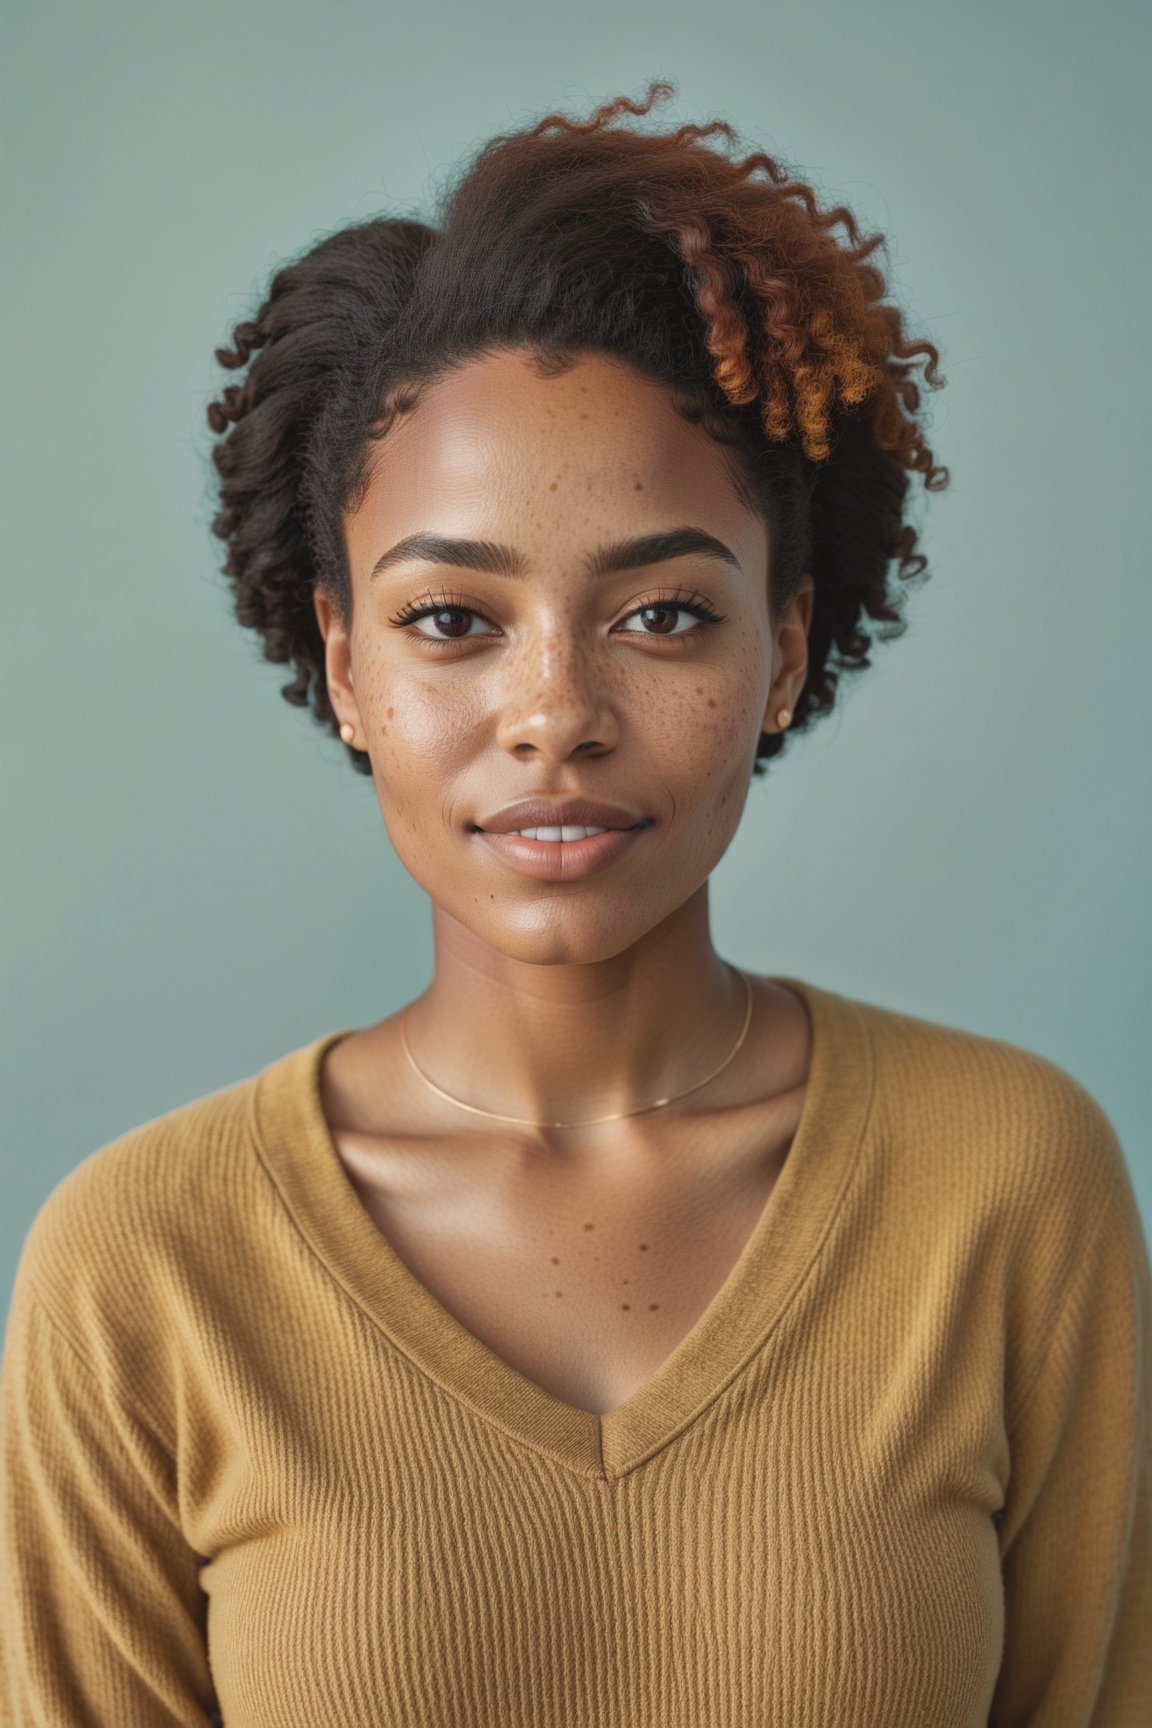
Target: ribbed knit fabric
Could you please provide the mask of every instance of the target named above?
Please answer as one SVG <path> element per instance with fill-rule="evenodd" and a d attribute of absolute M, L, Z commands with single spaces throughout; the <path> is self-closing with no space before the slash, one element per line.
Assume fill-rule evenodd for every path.
<path fill-rule="evenodd" d="M 722 1289 L 658 1372 L 620 1408 L 602 1417 L 552 1398 L 487 1349 L 416 1280 L 371 1221 L 340 1163 L 322 1115 L 317 1068 L 334 1031 L 237 1083 L 137 1127 L 93 1153 L 56 1186 L 37 1214 L 17 1269 L 1 1381 L 3 1567 L 0 1686 L 10 1726 L 133 1728 L 221 1722 L 228 1728 L 1007 1728 L 1148 1728 L 1152 1721 L 1152 1293 L 1147 1246 L 1124 1156 L 1105 1112 L 1065 1070 L 1023 1049 L 778 976 L 807 1002 L 815 1034 L 805 1111 L 775 1189 Z"/>

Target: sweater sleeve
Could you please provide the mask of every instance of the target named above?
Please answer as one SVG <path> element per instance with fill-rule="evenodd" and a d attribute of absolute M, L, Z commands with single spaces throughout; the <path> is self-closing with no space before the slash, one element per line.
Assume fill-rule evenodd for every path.
<path fill-rule="evenodd" d="M 27 1278 L 18 1274 L 8 1321 L 0 1390 L 0 1722 L 19 1728 L 50 1724 L 57 1728 L 161 1728 L 161 1724 L 198 1725 L 218 1721 L 207 1657 L 203 1595 L 198 1582 L 199 1557 L 188 1547 L 178 1522 L 173 1455 L 135 1404 L 130 1387 L 112 1383 L 105 1367 L 93 1367 L 50 1315 Z"/>
<path fill-rule="evenodd" d="M 1102 1112 L 1098 1124 L 1109 1139 L 1112 1180 L 1100 1213 L 1085 1228 L 1083 1249 L 1038 1365 L 1008 1426 L 1010 1474 L 1000 1537 L 1006 1635 L 989 1728 L 1133 1728 L 1152 1723 L 1152 1407 L 1149 1354 L 1152 1343 L 1152 1278 L 1139 1210 L 1119 1146 Z"/>

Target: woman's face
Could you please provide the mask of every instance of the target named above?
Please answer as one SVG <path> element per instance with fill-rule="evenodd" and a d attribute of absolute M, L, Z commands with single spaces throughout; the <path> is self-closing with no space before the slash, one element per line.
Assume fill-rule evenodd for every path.
<path fill-rule="evenodd" d="M 499 952 L 535 963 L 589 962 L 617 955 L 646 935 L 702 889 L 738 827 L 760 736 L 782 704 L 794 708 L 805 673 L 811 578 L 781 620 L 768 616 L 768 530 L 736 493 L 719 446 L 677 414 L 663 388 L 607 356 L 583 356 L 564 375 L 545 377 L 520 351 L 501 351 L 445 377 L 390 429 L 376 451 L 366 494 L 345 523 L 354 600 L 347 635 L 322 591 L 315 596 L 333 705 L 369 755 L 381 811 L 397 855 L 437 906 Z M 642 825 L 596 845 L 492 838 L 492 824 L 507 806 L 530 798 L 603 800 L 620 808 L 611 826 Z M 645 548 L 636 542 L 675 531 L 681 538 Z M 457 544 L 419 547 L 412 536 Z"/>

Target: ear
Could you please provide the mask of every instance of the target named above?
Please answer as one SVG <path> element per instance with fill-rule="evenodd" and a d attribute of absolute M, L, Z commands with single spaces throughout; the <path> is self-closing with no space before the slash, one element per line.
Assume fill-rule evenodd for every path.
<path fill-rule="evenodd" d="M 354 692 L 350 641 L 336 606 L 321 584 L 317 583 L 312 594 L 313 606 L 324 647 L 325 677 L 331 703 L 339 724 L 347 722 L 354 727 L 354 735 L 350 742 L 357 748 L 363 749 L 364 730 Z"/>
<path fill-rule="evenodd" d="M 779 731 L 775 715 L 782 707 L 794 712 L 808 671 L 808 639 L 814 599 L 815 585 L 811 572 L 805 572 L 799 587 L 774 625 L 772 636 L 772 654 L 774 670 L 761 730 L 765 732 Z"/>

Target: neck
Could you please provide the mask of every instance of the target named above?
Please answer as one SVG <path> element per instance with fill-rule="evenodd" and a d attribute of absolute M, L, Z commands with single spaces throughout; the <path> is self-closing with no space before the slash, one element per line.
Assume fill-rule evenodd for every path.
<path fill-rule="evenodd" d="M 716 954 L 710 939 L 706 884 L 684 907 L 630 948 L 602 961 L 522 960 L 495 949 L 438 907 L 434 908 L 435 974 L 431 986 L 410 1006 L 408 1034 L 413 1055 L 423 1073 L 452 1096 L 477 1108 L 538 1123 L 575 1122 L 632 1111 L 684 1090 L 716 1067 L 733 1048 L 744 1020 L 746 993 L 741 977 Z M 460 1111 L 461 1125 L 482 1120 Z"/>

